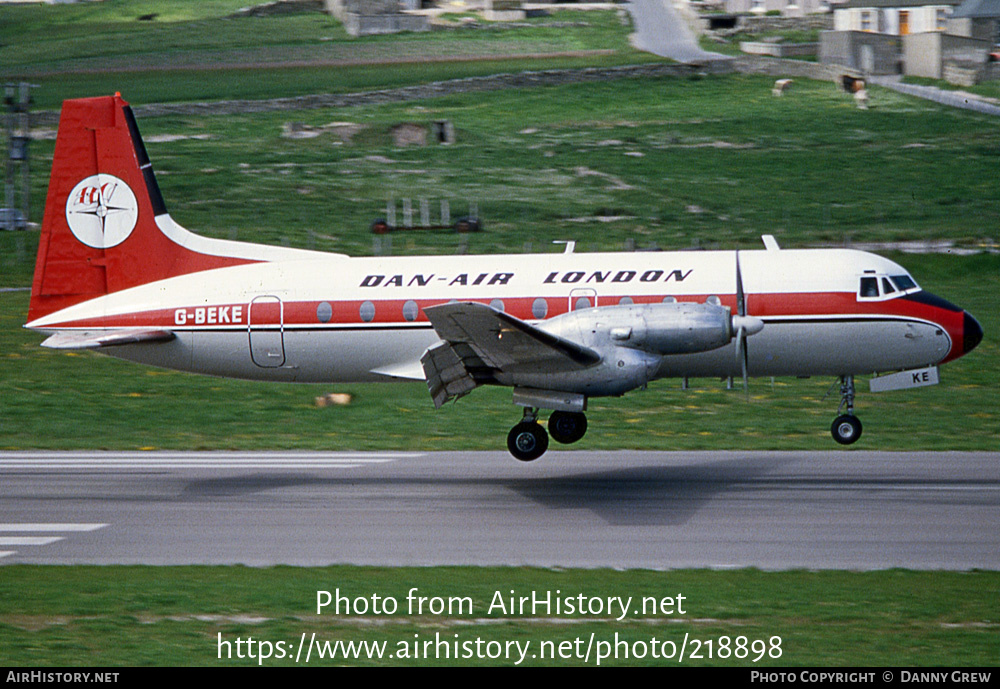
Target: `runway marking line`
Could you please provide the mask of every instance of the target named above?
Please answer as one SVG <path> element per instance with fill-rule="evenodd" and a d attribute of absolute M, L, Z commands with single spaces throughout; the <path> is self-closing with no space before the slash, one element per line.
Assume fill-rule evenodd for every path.
<path fill-rule="evenodd" d="M 76 532 L 93 531 L 107 526 L 109 524 L 103 523 L 0 523 L 0 532 L 66 532 L 64 531 Z"/>
<path fill-rule="evenodd" d="M 390 461 L 394 459 L 416 458 L 424 456 L 425 453 L 399 452 L 266 452 L 173 452 L 169 451 L 125 452 L 107 452 L 55 451 L 50 452 L 28 451 L 0 452 L 0 464 L 9 461 L 42 461 L 50 459 L 59 461 L 98 460 L 103 455 L 114 455 L 106 458 L 109 461 L 123 461 L 138 459 L 157 461 L 185 460 L 189 461 L 234 460 L 245 460 L 249 459 L 265 461 L 286 460 L 329 460 L 334 461 L 357 460 Z"/>
<path fill-rule="evenodd" d="M 193 464 L 188 462 L 147 462 L 139 463 L 131 462 L 119 463 L 109 462 L 105 463 L 83 462 L 68 464 L 61 462 L 6 465 L 2 469 L 15 470 L 42 470 L 46 469 L 75 470 L 92 469 L 96 471 L 128 470 L 133 471 L 179 469 L 355 469 L 359 467 L 391 461 L 390 460 L 359 462 L 329 462 L 325 463 L 309 462 L 218 462 Z"/>
<path fill-rule="evenodd" d="M 159 470 L 182 469 L 289 469 L 302 470 L 325 469 L 348 469 L 393 462 L 398 460 L 423 457 L 423 453 L 277 453 L 260 455 L 249 453 L 224 453 L 215 452 L 202 454 L 174 453 L 119 453 L 112 456 L 96 456 L 92 454 L 68 453 L 0 453 L 0 471 L 23 470 Z"/>
<path fill-rule="evenodd" d="M 0 523 L 0 533 L 41 533 L 64 532 L 90 532 L 106 527 L 108 523 L 29 523 Z M 1 535 L 0 540 L 0 546 L 45 546 L 65 539 L 65 536 L 13 536 Z M 15 555 L 18 551 L 10 550 L 8 551 L 0 551 L 0 558 Z"/>
<path fill-rule="evenodd" d="M 0 537 L 0 546 L 38 546 L 47 545 L 64 539 L 64 537 L 35 537 L 18 536 L 14 537 Z"/>

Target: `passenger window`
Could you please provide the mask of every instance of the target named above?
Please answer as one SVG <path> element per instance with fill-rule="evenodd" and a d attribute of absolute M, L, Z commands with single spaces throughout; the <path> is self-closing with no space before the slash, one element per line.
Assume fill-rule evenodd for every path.
<path fill-rule="evenodd" d="M 896 291 L 890 282 L 888 278 L 882 277 L 882 288 L 883 294 L 887 295 L 892 293 Z"/>
<path fill-rule="evenodd" d="M 543 319 L 546 317 L 548 309 L 547 300 L 540 297 L 534 300 L 532 306 L 532 314 L 537 319 Z"/>
<path fill-rule="evenodd" d="M 877 278 L 873 277 L 862 277 L 861 279 L 859 295 L 863 298 L 879 297 L 878 283 Z"/>

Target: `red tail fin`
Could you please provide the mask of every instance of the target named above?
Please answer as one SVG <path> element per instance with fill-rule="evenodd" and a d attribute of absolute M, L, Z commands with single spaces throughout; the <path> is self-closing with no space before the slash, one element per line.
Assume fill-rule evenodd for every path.
<path fill-rule="evenodd" d="M 265 247 L 201 238 L 175 225 L 168 215 L 130 106 L 118 95 L 111 97 L 70 100 L 63 103 L 34 277 L 29 314 L 29 322 L 60 309 L 105 294 L 181 274 L 274 258 Z"/>

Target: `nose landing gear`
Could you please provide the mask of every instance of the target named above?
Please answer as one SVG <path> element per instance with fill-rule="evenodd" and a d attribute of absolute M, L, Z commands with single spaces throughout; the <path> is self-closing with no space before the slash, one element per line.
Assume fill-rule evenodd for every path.
<path fill-rule="evenodd" d="M 855 386 L 853 375 L 841 376 L 840 383 L 841 402 L 838 411 L 838 415 L 831 425 L 831 432 L 835 441 L 843 445 L 850 445 L 857 441 L 862 433 L 862 422 L 853 414 L 854 408 Z M 840 414 L 846 407 L 846 413 Z"/>

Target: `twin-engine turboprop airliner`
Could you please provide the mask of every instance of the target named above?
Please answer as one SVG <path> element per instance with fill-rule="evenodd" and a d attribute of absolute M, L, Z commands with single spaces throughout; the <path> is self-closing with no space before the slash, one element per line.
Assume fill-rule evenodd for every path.
<path fill-rule="evenodd" d="M 534 460 L 547 449 L 549 434 L 560 443 L 578 442 L 587 430 L 585 411 L 590 397 L 621 395 L 663 377 L 743 377 L 828 375 L 841 378 L 841 404 L 831 432 L 842 445 L 856 442 L 863 428 L 853 411 L 856 374 L 908 371 L 913 384 L 936 382 L 936 365 L 969 353 L 982 339 L 982 328 L 966 311 L 922 290 L 904 268 L 877 255 L 845 249 L 781 250 L 769 235 L 762 250 L 640 253 L 574 253 L 571 243 L 563 254 L 365 258 L 204 238 L 179 227 L 168 214 L 129 105 L 117 96 L 66 101 L 62 111 L 26 327 L 49 334 L 43 346 L 67 349 L 89 348 L 145 364 L 227 377 L 294 382 L 426 381 L 436 408 L 483 385 L 508 385 L 524 416 L 508 435 L 508 448 L 517 459 Z M 539 410 L 551 410 L 547 432 L 538 422 Z"/>

